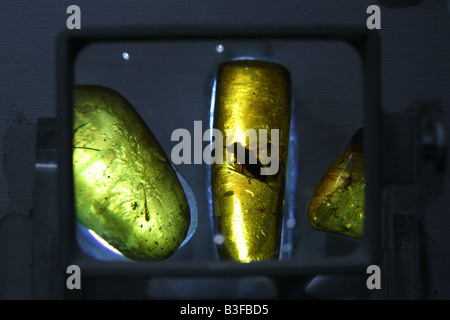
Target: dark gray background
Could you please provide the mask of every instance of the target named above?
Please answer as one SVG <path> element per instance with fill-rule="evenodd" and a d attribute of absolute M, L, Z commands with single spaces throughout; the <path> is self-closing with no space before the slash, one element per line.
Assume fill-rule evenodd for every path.
<path fill-rule="evenodd" d="M 47 257 L 38 257 L 33 254 L 39 243 L 33 242 L 34 202 L 34 183 L 35 135 L 37 118 L 56 116 L 55 95 L 55 40 L 57 35 L 66 28 L 66 7 L 74 3 L 81 7 L 81 23 L 83 30 L 90 27 L 211 25 L 250 25 L 263 26 L 267 24 L 290 25 L 326 25 L 330 27 L 343 24 L 364 25 L 367 19 L 366 8 L 378 1 L 302 1 L 258 1 L 98 1 L 94 2 L 84 1 L 71 2 L 65 1 L 4 1 L 0 3 L 1 42 L 0 61 L 1 101 L 0 128 L 2 160 L 0 164 L 0 299 L 35 298 L 39 264 Z M 395 9 L 382 6 L 381 52 L 382 100 L 384 110 L 401 111 L 415 99 L 440 99 L 446 108 L 450 103 L 449 76 L 449 38 L 450 24 L 448 8 L 444 1 L 427 0 L 415 7 Z M 450 299 L 449 283 L 450 256 L 448 231 L 450 226 L 448 197 L 450 176 L 447 172 L 442 187 L 425 206 L 408 206 L 393 197 L 404 198 L 404 192 L 412 192 L 408 188 L 388 190 L 388 213 L 409 212 L 421 215 L 424 228 L 423 245 L 425 249 L 424 263 L 425 283 L 424 298 Z M 317 87 L 308 82 L 300 83 L 299 92 L 305 92 L 305 96 L 299 98 L 313 105 L 324 105 L 328 98 L 310 90 Z M 186 82 L 178 90 L 185 94 L 196 91 L 196 81 Z M 348 132 L 338 131 L 338 138 L 344 140 L 355 128 L 347 128 Z M 125 293 L 111 289 L 109 295 L 115 297 L 126 297 Z M 327 75 L 319 72 L 313 80 L 321 84 Z M 328 131 L 322 133 L 324 137 L 337 134 L 331 125 Z M 149 288 L 161 286 L 156 278 Z M 109 288 L 109 284 L 99 282 L 95 286 Z M 190 128 L 193 120 L 189 119 L 183 127 Z M 270 289 L 265 297 L 277 297 Z M 302 134 L 312 134 L 306 126 Z M 169 135 L 172 129 L 168 126 L 164 134 Z M 196 183 L 204 183 L 200 176 Z M 349 118 L 342 115 L 341 121 Z M 450 123 L 447 112 L 446 123 Z M 341 104 L 346 101 L 335 100 Z M 322 158 L 325 167 L 327 162 Z"/>

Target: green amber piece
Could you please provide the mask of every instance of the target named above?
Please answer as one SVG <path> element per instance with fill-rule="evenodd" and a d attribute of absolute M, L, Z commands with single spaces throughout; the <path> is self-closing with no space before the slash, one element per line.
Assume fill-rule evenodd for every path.
<path fill-rule="evenodd" d="M 128 258 L 135 260 L 159 260 L 167 258 L 175 252 L 186 237 L 190 221 L 190 209 L 182 186 L 165 153 L 150 130 L 129 102 L 114 90 L 99 86 L 84 85 L 74 87 L 73 98 L 73 169 L 76 218 L 84 226 L 93 231 Z"/>
<path fill-rule="evenodd" d="M 332 232 L 358 239 L 362 238 L 364 230 L 364 214 L 365 186 L 364 167 L 363 144 L 363 128 L 360 128 L 353 136 L 349 144 L 332 164 L 322 178 L 310 200 L 307 212 L 307 219 L 311 226 L 321 231 Z"/>

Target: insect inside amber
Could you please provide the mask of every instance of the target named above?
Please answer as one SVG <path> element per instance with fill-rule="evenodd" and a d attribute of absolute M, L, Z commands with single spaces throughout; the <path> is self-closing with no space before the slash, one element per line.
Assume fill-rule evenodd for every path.
<path fill-rule="evenodd" d="M 363 127 L 353 135 L 350 142 L 345 149 L 332 164 L 322 178 L 310 200 L 307 212 L 307 218 L 310 224 L 315 228 L 322 231 L 332 232 L 358 239 L 362 239 L 364 228 L 365 179 L 364 172 L 363 139 Z"/>
<path fill-rule="evenodd" d="M 186 237 L 190 221 L 190 209 L 183 188 L 162 148 L 148 127 L 128 101 L 114 90 L 105 87 L 88 85 L 75 87 L 73 93 L 73 162 L 74 194 L 76 217 L 79 223 L 101 237 L 126 257 L 135 260 L 159 260 L 167 258 L 175 252 Z"/>
<path fill-rule="evenodd" d="M 224 136 L 222 163 L 213 163 L 211 167 L 212 198 L 219 258 L 243 262 L 249 262 L 279 258 L 284 200 L 284 194 L 291 113 L 291 85 L 289 71 L 284 67 L 275 63 L 257 60 L 232 60 L 220 65 L 217 73 L 214 118 L 214 127 L 224 133 L 231 131 L 231 135 Z M 262 172 L 273 164 L 276 170 L 268 174 Z M 269 165 L 263 159 L 264 151 L 266 156 L 272 156 L 272 161 Z M 268 137 L 265 141 L 262 132 L 266 132 Z M 247 134 L 253 130 L 256 135 Z M 274 129 L 279 130 L 277 136 Z"/>

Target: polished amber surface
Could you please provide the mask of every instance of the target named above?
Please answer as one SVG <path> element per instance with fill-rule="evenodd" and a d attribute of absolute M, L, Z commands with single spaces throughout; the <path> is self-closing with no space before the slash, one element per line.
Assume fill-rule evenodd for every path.
<path fill-rule="evenodd" d="M 214 127 L 224 133 L 224 141 L 223 164 L 212 164 L 212 185 L 213 207 L 217 233 L 223 241 L 218 247 L 220 259 L 229 259 L 242 262 L 248 262 L 272 259 L 278 259 L 280 245 L 284 199 L 284 194 L 291 111 L 291 88 L 290 75 L 287 69 L 275 63 L 256 60 L 236 60 L 224 63 L 219 66 L 216 82 L 216 90 L 214 120 Z M 259 129 L 267 129 L 267 150 L 279 144 L 279 168 L 274 175 L 262 175 L 260 169 L 264 166 L 259 159 L 253 165 L 246 156 L 246 162 L 239 162 L 236 155 L 239 150 L 247 156 L 252 153 L 259 156 L 259 145 L 244 135 L 248 129 L 255 129 L 258 134 L 258 144 L 260 140 Z M 272 138 L 272 129 L 279 129 L 279 142 Z M 234 136 L 225 138 L 226 129 L 234 131 Z"/>
<path fill-rule="evenodd" d="M 338 157 L 329 168 L 318 185 L 309 203 L 307 214 L 308 221 L 315 228 L 319 230 L 341 234 L 358 239 L 362 239 L 364 228 L 364 206 L 365 188 L 364 167 L 363 144 L 363 128 L 355 133 L 347 147 Z"/>
<path fill-rule="evenodd" d="M 186 197 L 176 174 L 159 144 L 149 129 L 128 101 L 115 91 L 101 86 L 75 86 L 73 95 L 73 169 L 76 217 L 81 224 L 92 230 L 128 258 L 135 260 L 160 260 L 168 257 L 176 251 L 186 236 L 190 221 L 190 211 Z"/>

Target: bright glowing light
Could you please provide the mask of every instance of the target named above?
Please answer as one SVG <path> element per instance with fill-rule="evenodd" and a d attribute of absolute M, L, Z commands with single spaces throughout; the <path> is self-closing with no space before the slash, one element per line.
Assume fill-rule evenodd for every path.
<path fill-rule="evenodd" d="M 101 161 L 96 161 L 98 162 L 93 163 L 84 173 L 86 179 L 89 183 L 93 184 L 95 183 L 102 178 L 104 174 L 104 170 L 106 169 L 106 165 Z"/>
<path fill-rule="evenodd" d="M 217 46 L 216 44 L 216 50 L 218 53 L 222 53 L 224 50 L 224 46 L 222 44 L 218 44 Z"/>
<path fill-rule="evenodd" d="M 249 262 L 250 260 L 248 256 L 248 252 L 247 245 L 244 235 L 245 235 L 244 224 L 242 217 L 241 206 L 240 202 L 238 198 L 234 197 L 234 216 L 236 220 L 234 224 L 235 227 L 232 229 L 236 240 L 237 249 L 238 249 L 239 260 L 243 262 Z"/>
<path fill-rule="evenodd" d="M 113 247 L 107 242 L 93 231 L 94 230 L 89 229 L 88 232 L 103 246 L 110 251 L 116 254 L 122 255 L 118 250 Z"/>

